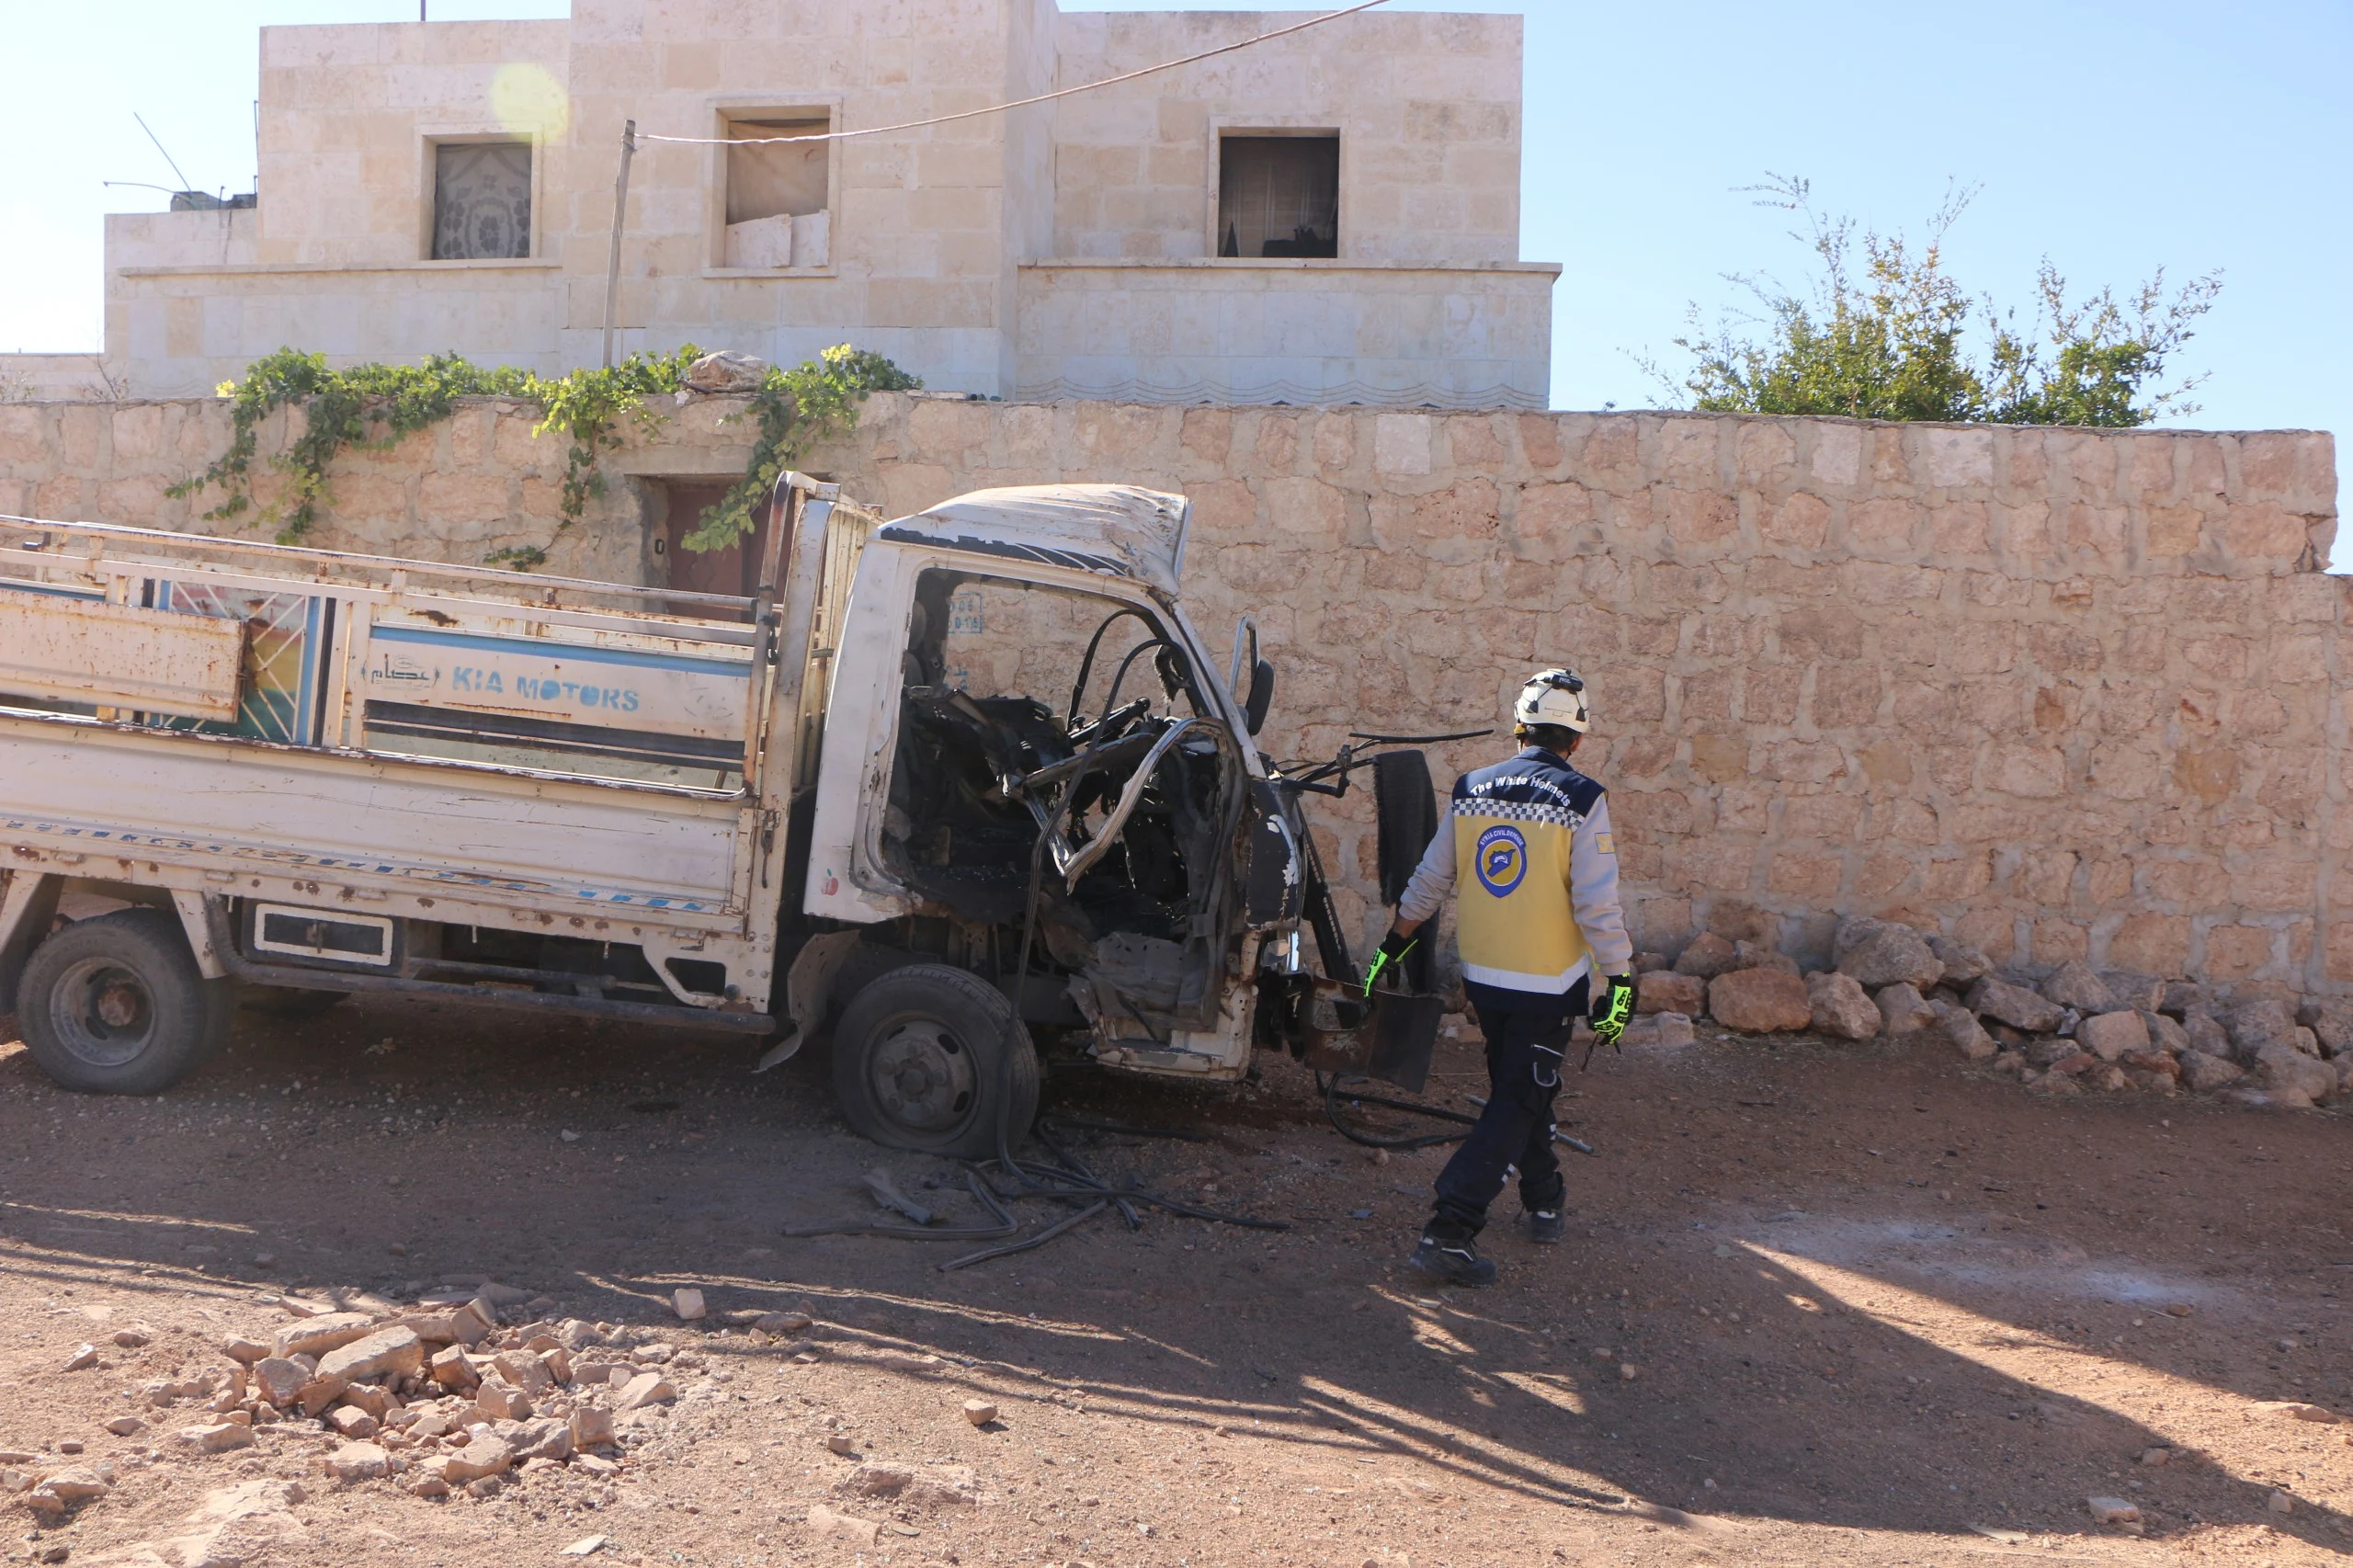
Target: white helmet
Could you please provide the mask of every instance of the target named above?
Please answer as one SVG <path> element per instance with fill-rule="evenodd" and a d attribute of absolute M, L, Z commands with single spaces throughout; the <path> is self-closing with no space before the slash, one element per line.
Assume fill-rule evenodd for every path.
<path fill-rule="evenodd" d="M 1515 724 L 1523 727 L 1552 725 L 1584 734 L 1591 721 L 1583 680 L 1567 668 L 1552 668 L 1536 673 L 1521 688 L 1512 707 Z"/>

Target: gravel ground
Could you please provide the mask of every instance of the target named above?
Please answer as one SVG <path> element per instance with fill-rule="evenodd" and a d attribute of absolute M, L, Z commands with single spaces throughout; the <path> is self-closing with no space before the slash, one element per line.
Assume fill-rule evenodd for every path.
<path fill-rule="evenodd" d="M 1488 1236 L 1504 1281 L 1489 1291 L 1430 1291 L 1401 1267 L 1444 1150 L 1378 1157 L 1331 1131 L 1307 1074 L 1279 1062 L 1247 1090 L 1200 1092 L 1074 1073 L 1050 1080 L 1050 1115 L 1186 1131 L 1194 1142 L 1070 1128 L 1068 1147 L 1104 1176 L 1288 1224 L 1254 1232 L 1146 1211 L 1137 1231 L 1105 1212 L 1035 1253 L 939 1273 L 969 1243 L 780 1236 L 790 1223 L 882 1217 L 858 1180 L 877 1165 L 953 1222 L 981 1218 L 952 1166 L 859 1143 L 841 1128 L 813 1056 L 757 1078 L 740 1042 L 350 1003 L 300 1025 L 249 1016 L 228 1054 L 166 1096 L 109 1101 L 53 1091 L 15 1044 L 0 1046 L 0 1437 L 25 1473 L 111 1462 L 114 1487 L 53 1523 L 16 1504 L 0 1519 L 6 1556 L 129 1564 L 532 1563 L 598 1537 L 592 1561 L 707 1563 L 1472 1565 L 1562 1562 L 1941 1563 L 1978 1556 L 2286 1563 L 2353 1552 L 2353 1427 L 2299 1417 L 2295 1404 L 2353 1410 L 2342 1293 L 2353 1280 L 2346 1204 L 2353 1145 L 2343 1119 L 2130 1096 L 2052 1102 L 1935 1059 L 1709 1035 L 1685 1050 L 1605 1058 L 1570 1083 L 1563 1121 L 1599 1153 L 1571 1163 L 1573 1228 L 1562 1248 L 1529 1246 L 1507 1195 Z M 392 1301 L 486 1278 L 553 1301 L 533 1313 L 619 1324 L 688 1351 L 678 1403 L 629 1427 L 617 1477 L 544 1468 L 486 1499 L 412 1497 L 393 1479 L 340 1484 L 318 1471 L 331 1440 L 296 1421 L 237 1454 L 182 1456 L 163 1437 L 198 1415 L 146 1406 L 144 1381 L 225 1366 L 221 1338 L 283 1325 L 278 1294 Z M 753 1307 L 809 1312 L 806 1333 L 761 1343 L 715 1315 Z M 1479 1090 L 1468 1038 L 1442 1051 L 1434 1095 Z M 676 1286 L 700 1287 L 715 1317 L 685 1325 L 668 1309 Z M 2093 1496 L 2136 1506 L 2141 1534 L 2094 1519 Z M 880 1466 L 915 1477 L 896 1497 L 858 1494 Z M 960 1408 L 978 1397 L 999 1419 L 975 1427 Z M 1063 1207 L 1019 1205 L 1033 1230 Z M 85 1341 L 98 1364 L 60 1370 Z"/>

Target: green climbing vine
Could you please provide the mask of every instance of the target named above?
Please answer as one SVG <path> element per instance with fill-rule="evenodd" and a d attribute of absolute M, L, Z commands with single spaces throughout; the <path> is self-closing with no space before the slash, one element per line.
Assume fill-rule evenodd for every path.
<path fill-rule="evenodd" d="M 201 473 L 169 489 L 177 497 L 218 486 L 227 494 L 205 517 L 233 521 L 257 509 L 252 487 L 263 425 L 278 409 L 300 411 L 300 430 L 266 464 L 286 476 L 285 494 L 257 510 L 260 519 L 277 524 L 278 542 L 295 542 L 310 530 L 331 494 L 326 469 L 344 449 L 382 450 L 450 415 L 461 396 L 501 396 L 537 403 L 543 416 L 534 434 L 561 431 L 570 441 L 559 497 L 560 532 L 607 490 L 599 456 L 621 444 L 622 421 L 634 418 L 649 434 L 667 418 L 649 399 L 678 392 L 700 348 L 688 344 L 669 354 L 633 354 L 617 367 L 578 369 L 552 379 L 516 368 L 478 366 L 456 354 L 436 355 L 415 367 L 373 363 L 336 370 L 324 356 L 285 347 L 252 364 L 243 381 L 221 383 L 219 393 L 233 402 L 233 429 L 228 449 Z M 883 357 L 844 345 L 791 369 L 770 367 L 747 410 L 731 418 L 756 418 L 758 433 L 745 477 L 702 519 L 685 543 L 699 552 L 725 548 L 752 530 L 754 510 L 781 472 L 814 443 L 854 426 L 858 404 L 874 391 L 917 389 L 922 383 Z M 492 551 L 487 561 L 527 570 L 547 559 L 541 546 L 518 546 Z"/>

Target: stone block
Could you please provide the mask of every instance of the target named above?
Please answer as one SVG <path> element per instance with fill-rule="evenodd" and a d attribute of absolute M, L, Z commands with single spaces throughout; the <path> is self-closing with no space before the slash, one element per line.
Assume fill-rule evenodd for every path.
<path fill-rule="evenodd" d="M 1750 1033 L 1807 1029 L 1813 1017 L 1805 981 L 1798 975 L 1782 971 L 1759 969 L 1724 972 L 1711 980 L 1709 987 L 1710 1013 L 1723 1027 Z"/>
<path fill-rule="evenodd" d="M 2299 1024 L 2311 1029 L 2323 1054 L 2333 1059 L 2353 1051 L 2353 1002 L 2341 999 L 2325 999 L 2307 1003 L 2297 1011 Z"/>
<path fill-rule="evenodd" d="M 443 1457 L 441 1478 L 453 1485 L 461 1485 L 484 1477 L 505 1474 L 514 1465 L 515 1450 L 507 1441 L 494 1436 L 478 1437 L 460 1450 Z"/>
<path fill-rule="evenodd" d="M 430 1374 L 434 1381 L 448 1389 L 460 1392 L 474 1387 L 479 1381 L 465 1352 L 455 1345 L 433 1355 L 430 1363 Z"/>
<path fill-rule="evenodd" d="M 497 1378 L 483 1380 L 476 1392 L 475 1405 L 483 1419 L 490 1421 L 521 1420 L 529 1417 L 534 1408 L 529 1396 L 521 1390 Z"/>
<path fill-rule="evenodd" d="M 1848 975 L 1834 971 L 1818 971 L 1804 978 L 1803 987 L 1813 1030 L 1834 1038 L 1857 1040 L 1872 1039 L 1881 1031 L 1881 1014 L 1863 987 Z"/>
<path fill-rule="evenodd" d="M 2106 1062 L 2115 1062 L 2128 1052 L 2147 1051 L 2151 1044 L 2148 1030 L 2139 1012 L 2123 1010 L 2099 1014 L 2084 1019 L 2076 1026 L 2075 1038 L 2084 1049 Z"/>
<path fill-rule="evenodd" d="M 2097 978 L 2107 989 L 2116 1006 L 2148 1012 L 2157 1012 L 2165 992 L 2165 983 L 2152 974 L 2122 970 L 2099 971 Z"/>
<path fill-rule="evenodd" d="M 634 1375 L 620 1390 L 615 1403 L 618 1409 L 623 1411 L 637 1410 L 653 1404 L 672 1403 L 677 1396 L 676 1387 L 660 1372 L 650 1370 Z"/>
<path fill-rule="evenodd" d="M 304 1383 L 310 1381 L 310 1372 L 299 1363 L 284 1358 L 267 1357 L 255 1363 L 250 1371 L 256 1394 L 282 1410 L 293 1403 Z"/>
<path fill-rule="evenodd" d="M 2300 1095 L 2315 1103 L 2335 1096 L 2340 1078 L 2335 1066 L 2282 1043 L 2265 1047 L 2257 1055 L 2254 1075 L 2257 1085 L 2268 1093 Z"/>
<path fill-rule="evenodd" d="M 2252 1062 L 2263 1048 L 2273 1043 L 2289 1044 L 2296 1026 L 2291 1010 L 2281 1001 L 2268 998 L 2249 1002 L 2232 1009 L 2222 1020 L 2234 1056 L 2242 1062 Z"/>
<path fill-rule="evenodd" d="M 1934 1017 L 1919 1038 L 1934 1041 L 1967 1061 L 1984 1061 L 1997 1055 L 1997 1043 L 1968 1008 L 1946 1003 L 1930 1004 Z M 2024 1056 L 2013 1053 L 2023 1066 Z"/>
<path fill-rule="evenodd" d="M 2152 1047 L 2176 1056 L 2189 1048 L 2189 1037 L 2184 1026 L 2175 1019 L 2158 1012 L 2142 1011 L 2141 1016 L 2150 1037 Z"/>
<path fill-rule="evenodd" d="M 360 1440 L 375 1437 L 381 1423 L 366 1411 L 347 1403 L 328 1412 L 327 1420 L 335 1432 L 347 1438 Z"/>
<path fill-rule="evenodd" d="M 585 1403 L 575 1405 L 569 1418 L 570 1428 L 575 1450 L 611 1444 L 614 1439 L 613 1411 L 603 1406 Z"/>

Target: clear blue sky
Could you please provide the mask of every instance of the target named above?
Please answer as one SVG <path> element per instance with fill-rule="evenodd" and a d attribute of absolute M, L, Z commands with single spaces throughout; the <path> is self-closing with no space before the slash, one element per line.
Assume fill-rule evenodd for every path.
<path fill-rule="evenodd" d="M 2225 7 L 2151 2 L 1904 6 L 1876 3 L 1594 5 L 1574 0 L 1400 0 L 1413 9 L 1524 10 L 1527 24 L 1523 256 L 1564 264 L 1554 301 L 1556 406 L 1652 406 L 1661 396 L 1630 357 L 1646 349 L 1664 358 L 1691 301 L 1712 309 L 1736 298 L 1722 271 L 1802 268 L 1785 218 L 1733 191 L 1771 171 L 1809 176 L 1821 203 L 1884 227 L 1917 227 L 1952 177 L 1984 187 L 1947 248 L 1965 285 L 2022 302 L 2045 254 L 2077 285 L 2135 283 L 2161 263 L 2177 278 L 2220 267 L 2226 287 L 2185 361 L 2210 373 L 2198 426 L 2353 428 L 2353 6 L 2336 0 Z M 0 1 L 19 153 L 0 195 L 0 348 L 95 349 L 100 326 L 100 213 L 161 205 L 161 192 L 101 187 L 103 178 L 178 183 L 131 116 L 142 111 L 197 187 L 249 189 L 259 24 L 414 18 L 406 0 L 116 0 L 106 6 Z M 564 15 L 562 0 L 431 0 L 435 18 Z M 1067 9 L 1119 8 L 1093 0 L 1063 0 Z"/>

